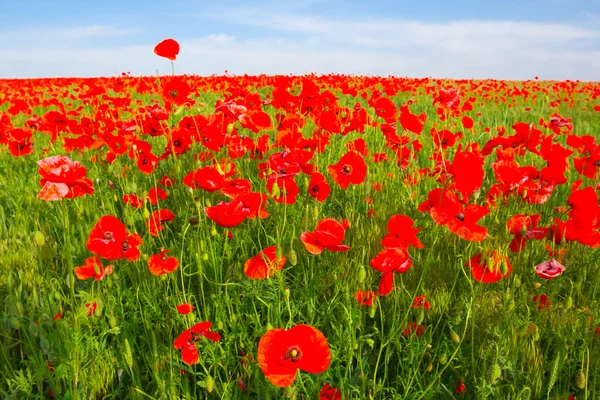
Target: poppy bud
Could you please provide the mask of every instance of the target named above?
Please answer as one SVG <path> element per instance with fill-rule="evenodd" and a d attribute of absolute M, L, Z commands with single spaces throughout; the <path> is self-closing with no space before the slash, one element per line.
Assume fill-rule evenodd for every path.
<path fill-rule="evenodd" d="M 565 302 L 565 309 L 570 309 L 573 305 L 573 300 L 572 296 L 568 296 Z"/>
<path fill-rule="evenodd" d="M 584 389 L 586 386 L 586 378 L 585 374 L 581 371 L 580 371 L 575 375 L 574 380 L 574 382 L 577 388 L 582 389 Z"/>
<path fill-rule="evenodd" d="M 314 205 L 316 206 L 313 209 L 313 217 L 316 221 L 317 219 L 318 221 L 320 212 L 318 206 Z"/>
<path fill-rule="evenodd" d="M 534 290 L 535 288 L 536 290 L 540 288 L 541 287 L 541 283 L 539 282 L 534 282 L 532 286 Z"/>
<path fill-rule="evenodd" d="M 237 321 L 237 317 L 233 312 L 230 316 L 231 321 L 235 323 Z"/>
<path fill-rule="evenodd" d="M 281 247 L 277 247 L 276 250 L 276 260 L 278 261 L 282 259 L 283 255 L 283 249 Z"/>
<path fill-rule="evenodd" d="M 451 335 L 451 339 L 457 344 L 459 344 L 461 340 L 460 336 L 455 332 L 456 331 L 451 330 L 450 335 Z"/>
<path fill-rule="evenodd" d="M 234 125 L 231 123 L 230 122 L 227 126 L 227 133 L 230 134 L 232 133 L 234 129 Z"/>
<path fill-rule="evenodd" d="M 224 325 L 222 321 L 220 320 L 219 319 L 216 323 L 216 329 L 218 330 L 222 330 L 224 327 Z"/>
<path fill-rule="evenodd" d="M 289 259 L 291 265 L 293 266 L 297 265 L 297 254 L 295 250 L 293 249 L 291 249 Z"/>
<path fill-rule="evenodd" d="M 42 232 L 38 231 L 36 231 L 34 235 L 34 239 L 35 243 L 39 246 L 43 246 L 46 242 L 45 237 Z"/>
<path fill-rule="evenodd" d="M 353 349 L 354 347 L 354 351 L 358 350 L 359 345 L 357 344 L 359 343 L 355 343 Z"/>
<path fill-rule="evenodd" d="M 207 253 L 204 253 L 202 257 L 203 261 L 208 261 L 209 257 Z"/>
<path fill-rule="evenodd" d="M 417 316 L 416 323 L 419 325 L 421 325 L 423 321 L 425 316 L 424 309 L 425 308 L 420 308 Z"/>
<path fill-rule="evenodd" d="M 60 300 L 62 299 L 62 295 L 59 291 L 55 291 L 54 293 L 54 297 L 56 300 Z"/>
<path fill-rule="evenodd" d="M 370 339 L 366 339 L 365 342 L 368 345 L 372 348 L 373 348 L 375 342 L 373 341 L 375 340 L 368 338 Z"/>
<path fill-rule="evenodd" d="M 272 187 L 271 192 L 272 196 L 275 198 L 276 198 L 280 197 L 281 193 L 281 190 L 277 182 L 275 182 Z"/>
<path fill-rule="evenodd" d="M 146 208 L 144 208 L 143 213 L 144 218 L 147 219 L 150 217 L 150 213 L 148 209 Z"/>
<path fill-rule="evenodd" d="M 189 221 L 190 225 L 195 226 L 197 226 L 199 224 L 199 220 L 198 218 L 194 216 L 190 216 L 189 219 Z"/>
<path fill-rule="evenodd" d="M 376 304 L 378 303 L 373 303 L 369 310 L 369 316 L 372 318 L 374 318 L 376 314 Z"/>
<path fill-rule="evenodd" d="M 486 266 L 487 268 L 490 272 L 494 272 L 496 267 L 494 258 L 490 257 L 489 256 L 486 262 Z"/>
<path fill-rule="evenodd" d="M 528 193 L 527 189 L 524 189 L 523 192 L 522 197 L 525 198 L 526 198 Z"/>
<path fill-rule="evenodd" d="M 448 362 L 447 355 L 444 351 L 439 357 L 438 362 L 442 365 L 444 365 Z"/>
<path fill-rule="evenodd" d="M 501 270 L 502 275 L 506 275 L 508 271 L 508 266 L 506 260 L 503 260 L 500 267 L 500 272 Z"/>
<path fill-rule="evenodd" d="M 358 272 L 357 277 L 358 282 L 361 283 L 365 281 L 367 273 L 365 268 L 362 264 L 359 268 Z"/>
<path fill-rule="evenodd" d="M 217 231 L 214 225 L 213 227 L 212 227 L 210 232 L 211 236 L 215 236 L 217 235 Z"/>
<path fill-rule="evenodd" d="M 128 216 L 126 220 L 126 224 L 131 227 L 132 226 L 133 226 L 135 222 L 133 217 L 132 216 Z"/>
<path fill-rule="evenodd" d="M 514 284 L 515 288 L 519 288 L 520 287 L 522 283 L 520 278 L 518 275 L 514 277 Z"/>
<path fill-rule="evenodd" d="M 113 198 L 114 202 L 118 202 L 118 198 L 116 194 L 113 194 Z"/>
<path fill-rule="evenodd" d="M 273 327 L 271 323 L 269 322 L 267 322 L 266 327 L 266 331 L 269 331 L 273 329 Z"/>
<path fill-rule="evenodd" d="M 204 382 L 206 390 L 211 394 L 214 389 L 214 382 L 213 378 L 209 375 L 208 374 Z"/>
<path fill-rule="evenodd" d="M 573 347 L 576 343 L 574 339 L 572 338 L 567 338 L 566 341 L 566 345 L 569 347 Z"/>
<path fill-rule="evenodd" d="M 115 328 L 117 326 L 117 322 L 115 317 L 114 316 L 110 316 L 108 320 L 109 325 L 111 328 Z"/>
<path fill-rule="evenodd" d="M 509 302 L 507 307 L 507 311 L 511 312 L 512 311 L 515 309 L 515 303 L 514 299 L 511 299 Z"/>
<path fill-rule="evenodd" d="M 431 372 L 433 369 L 433 365 L 430 363 L 427 368 L 427 370 L 426 368 L 427 372 Z"/>
<path fill-rule="evenodd" d="M 290 298 L 290 290 L 289 288 L 285 288 L 284 290 L 284 294 L 287 300 L 288 299 Z"/>

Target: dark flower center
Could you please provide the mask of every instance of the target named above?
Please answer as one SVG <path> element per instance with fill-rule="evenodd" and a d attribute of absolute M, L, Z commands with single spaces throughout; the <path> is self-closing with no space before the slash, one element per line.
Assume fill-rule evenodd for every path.
<path fill-rule="evenodd" d="M 346 164 L 344 164 L 341 169 L 341 173 L 347 175 L 349 175 L 352 171 L 352 167 L 350 165 Z"/>
<path fill-rule="evenodd" d="M 177 140 L 173 142 L 175 147 L 179 147 L 181 146 L 181 142 L 178 140 Z"/>
<path fill-rule="evenodd" d="M 108 241 L 114 240 L 113 239 L 113 233 L 111 232 L 105 232 L 104 235 L 104 239 Z"/>
<path fill-rule="evenodd" d="M 143 159 L 142 163 L 143 165 L 147 165 L 149 163 L 148 159 L 144 158 L 146 159 Z"/>
<path fill-rule="evenodd" d="M 454 217 L 457 219 L 462 222 L 464 222 L 465 217 L 463 213 L 459 213 Z"/>
<path fill-rule="evenodd" d="M 301 350 L 298 346 L 294 345 L 287 350 L 287 351 L 285 355 L 284 360 L 289 360 L 293 362 L 297 362 L 302 356 L 303 354 Z"/>
<path fill-rule="evenodd" d="M 178 96 L 178 91 L 176 90 L 172 90 L 167 93 L 172 97 L 175 98 Z"/>
<path fill-rule="evenodd" d="M 188 340 L 188 344 L 195 343 L 199 341 L 202 337 L 203 336 L 203 332 L 194 332 L 193 330 L 191 331 L 190 332 L 190 339 Z"/>
<path fill-rule="evenodd" d="M 600 167 L 600 158 L 598 161 L 597 159 L 594 163 L 595 166 Z"/>
<path fill-rule="evenodd" d="M 122 252 L 126 252 L 127 250 L 131 248 L 131 245 L 126 241 L 125 240 L 122 244 Z"/>
<path fill-rule="evenodd" d="M 444 138 L 441 142 L 442 145 L 447 145 L 447 140 L 445 139 Z"/>
<path fill-rule="evenodd" d="M 312 192 L 316 194 L 320 193 L 319 192 L 319 187 L 318 185 L 314 185 L 311 189 L 311 193 Z"/>

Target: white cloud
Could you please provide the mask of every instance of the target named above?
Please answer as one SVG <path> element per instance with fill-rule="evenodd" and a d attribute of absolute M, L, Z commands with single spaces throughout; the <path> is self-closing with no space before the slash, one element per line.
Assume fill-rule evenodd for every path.
<path fill-rule="evenodd" d="M 263 33 L 254 32 L 251 38 L 218 33 L 196 38 L 180 39 L 181 52 L 175 63 L 176 73 L 219 74 L 227 70 L 234 74 L 287 73 L 301 74 L 306 72 L 387 75 L 470 78 L 529 79 L 536 75 L 544 79 L 567 79 L 600 80 L 600 48 L 597 44 L 600 31 L 567 24 L 553 24 L 519 21 L 461 21 L 435 23 L 398 19 L 388 19 L 356 21 L 292 15 L 287 13 L 237 9 L 228 11 L 227 20 L 242 26 L 260 28 Z M 170 73 L 170 62 L 154 55 L 152 49 L 155 43 L 132 46 L 85 46 L 86 38 L 128 35 L 131 31 L 101 25 L 67 30 L 42 30 L 47 45 L 41 46 L 35 43 L 14 41 L 8 46 L 0 39 L 0 77 L 64 76 L 107 76 L 129 70 L 135 75 L 153 75 L 158 67 L 164 73 Z M 66 36 L 72 38 L 58 46 L 51 43 Z"/>

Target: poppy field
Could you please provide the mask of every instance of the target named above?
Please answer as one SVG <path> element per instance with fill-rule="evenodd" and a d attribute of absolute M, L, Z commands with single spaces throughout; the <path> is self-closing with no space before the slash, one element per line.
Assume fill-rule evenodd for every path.
<path fill-rule="evenodd" d="M 594 399 L 600 397 L 600 134 L 600 87 L 599 83 L 542 81 L 448 80 L 336 75 L 276 76 L 122 76 L 109 78 L 62 78 L 0 81 L 0 391 L 4 398 L 79 398 L 434 399 Z M 173 43 L 166 41 L 155 48 L 157 55 L 176 61 Z"/>

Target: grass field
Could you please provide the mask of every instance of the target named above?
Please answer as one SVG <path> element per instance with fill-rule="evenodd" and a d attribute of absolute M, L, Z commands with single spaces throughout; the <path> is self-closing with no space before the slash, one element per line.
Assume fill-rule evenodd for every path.
<path fill-rule="evenodd" d="M 600 397 L 600 208 L 598 204 L 600 87 L 597 83 L 555 82 L 452 81 L 327 75 L 321 76 L 243 76 L 0 80 L 0 391 L 4 398 L 108 398 L 408 399 L 595 399 Z"/>

